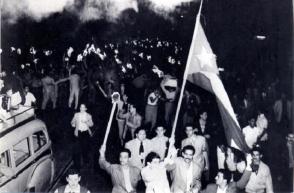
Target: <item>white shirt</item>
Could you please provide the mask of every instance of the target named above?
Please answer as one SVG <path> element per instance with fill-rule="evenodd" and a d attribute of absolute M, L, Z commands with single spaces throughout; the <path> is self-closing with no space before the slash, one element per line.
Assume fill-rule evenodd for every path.
<path fill-rule="evenodd" d="M 247 184 L 245 189 L 247 193 L 265 193 L 263 192 L 269 193 L 273 193 L 273 188 L 272 179 L 269 167 L 261 161 L 259 167 L 257 175 L 255 172 L 253 172 L 251 173 L 250 178 Z"/>
<path fill-rule="evenodd" d="M 24 106 L 31 106 L 33 105 L 31 104 L 36 102 L 36 98 L 34 96 L 31 92 L 28 92 L 25 96 L 25 101 Z"/>
<path fill-rule="evenodd" d="M 243 132 L 245 139 L 246 142 L 249 148 L 252 148 L 253 146 L 257 141 L 258 136 L 261 135 L 262 131 L 260 128 L 256 127 L 253 128 L 248 125 L 244 129 L 243 127 Z"/>
<path fill-rule="evenodd" d="M 157 137 L 154 137 L 151 141 L 153 149 L 153 151 L 157 153 L 158 155 L 159 153 L 160 158 L 163 160 L 165 156 L 166 149 L 166 147 L 167 149 L 166 144 L 168 140 L 169 139 L 165 136 L 160 137 L 156 136 Z"/>
<path fill-rule="evenodd" d="M 127 191 L 130 192 L 133 190 L 130 180 L 129 169 L 129 167 L 126 168 L 122 167 L 123 174 L 124 178 L 125 186 Z"/>
<path fill-rule="evenodd" d="M 64 193 L 80 193 L 81 188 L 79 184 L 77 187 L 76 187 L 72 189 L 72 187 L 71 189 L 69 185 L 66 185 L 65 190 L 64 188 Z M 54 193 L 58 193 L 58 189 L 57 188 L 54 192 Z M 88 193 L 90 193 L 89 189 L 87 192 Z"/>
<path fill-rule="evenodd" d="M 147 104 L 150 105 L 154 106 L 157 105 L 158 101 L 158 96 L 157 98 L 154 92 L 153 92 L 151 93 L 150 93 L 148 97 Z M 151 97 L 152 99 L 155 101 L 151 101 Z"/>
<path fill-rule="evenodd" d="M 186 187 L 186 191 L 190 191 L 193 181 L 193 165 L 191 162 L 189 168 L 187 171 L 186 180 L 187 178 L 186 182 L 187 181 Z"/>
<path fill-rule="evenodd" d="M 223 189 L 221 189 L 218 185 L 217 192 L 215 193 L 226 193 L 228 186 L 227 186 Z"/>
<path fill-rule="evenodd" d="M 92 116 L 86 112 L 78 112 L 80 113 L 75 113 L 74 117 L 71 122 L 72 126 L 77 128 L 78 130 L 83 132 L 84 131 L 90 130 L 89 129 L 89 127 L 93 126 Z"/>
<path fill-rule="evenodd" d="M 166 169 L 164 163 L 165 162 L 160 162 L 158 166 L 152 166 L 152 167 L 149 165 L 143 168 L 141 171 L 142 178 L 146 186 L 146 193 L 170 193 L 170 189 L 169 184 L 167 177 Z"/>

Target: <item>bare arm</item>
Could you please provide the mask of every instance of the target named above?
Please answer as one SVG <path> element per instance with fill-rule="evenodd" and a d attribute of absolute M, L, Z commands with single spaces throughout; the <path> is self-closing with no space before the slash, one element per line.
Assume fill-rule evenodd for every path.
<path fill-rule="evenodd" d="M 69 80 L 70 78 L 68 76 L 67 78 L 59 79 L 59 80 L 54 83 L 57 84 L 58 84 Z"/>

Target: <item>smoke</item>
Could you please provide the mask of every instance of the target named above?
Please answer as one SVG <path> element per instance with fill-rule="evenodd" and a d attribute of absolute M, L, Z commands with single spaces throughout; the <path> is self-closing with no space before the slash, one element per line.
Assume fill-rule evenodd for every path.
<path fill-rule="evenodd" d="M 24 17 L 28 17 L 36 21 L 40 21 L 44 18 L 46 18 L 55 13 L 61 13 L 65 10 L 73 13 L 79 17 L 81 21 L 85 21 L 101 19 L 116 20 L 114 19 L 118 18 L 121 12 L 127 9 L 133 9 L 138 12 L 137 0 L 88 0 L 84 1 L 80 0 L 1 0 L 1 15 L 4 21 L 6 21 L 9 23 L 17 23 L 18 19 Z"/>
<path fill-rule="evenodd" d="M 175 20 L 173 13 L 176 12 L 177 12 L 177 8 L 179 5 L 179 7 L 187 5 L 191 2 L 198 2 L 201 0 L 143 0 L 145 5 L 146 6 L 155 13 L 163 18 L 172 22 L 174 22 L 174 18 Z"/>
<path fill-rule="evenodd" d="M 180 4 L 194 1 L 196 0 L 148 0 L 150 1 L 152 5 L 155 10 L 156 12 L 156 10 L 169 11 L 173 11 L 176 7 L 177 6 L 182 5 Z"/>
<path fill-rule="evenodd" d="M 85 6 L 84 7 L 80 15 L 79 15 L 81 20 L 84 21 L 95 20 L 99 19 L 104 18 L 108 20 L 113 21 L 118 18 L 121 12 L 127 9 L 134 9 L 137 13 L 138 11 L 138 5 L 136 0 L 86 0 Z"/>
<path fill-rule="evenodd" d="M 17 22 L 18 19 L 22 17 L 27 16 L 34 19 L 36 21 L 40 21 L 40 20 L 49 16 L 54 13 L 61 12 L 68 7 L 74 4 L 74 0 L 20 0 L 22 1 L 16 0 L 10 0 L 8 1 L 2 0 L 1 7 L 1 14 L 4 20 L 8 21 L 9 23 L 13 23 Z"/>

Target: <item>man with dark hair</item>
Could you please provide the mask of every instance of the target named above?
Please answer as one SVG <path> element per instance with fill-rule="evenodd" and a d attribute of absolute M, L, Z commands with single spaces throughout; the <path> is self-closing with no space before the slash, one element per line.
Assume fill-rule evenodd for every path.
<path fill-rule="evenodd" d="M 119 160 L 120 164 L 110 164 L 105 158 L 105 152 L 106 148 L 105 146 L 101 146 L 100 151 L 99 164 L 102 169 L 106 170 L 108 174 L 110 174 L 112 180 L 113 186 L 112 193 L 127 193 L 136 192 L 136 188 L 139 180 L 140 180 L 140 169 L 130 165 L 129 160 L 131 156 L 131 154 L 130 150 L 125 148 L 120 151 Z"/>
<path fill-rule="evenodd" d="M 135 132 L 136 138 L 132 140 L 131 140 L 125 144 L 125 148 L 129 149 L 131 151 L 132 155 L 131 159 L 130 160 L 130 164 L 141 169 L 144 166 L 145 160 L 146 155 L 152 151 L 153 149 L 151 140 L 147 139 L 146 136 L 146 132 L 144 128 L 138 128 Z"/>
<path fill-rule="evenodd" d="M 135 132 L 140 126 L 141 128 L 142 119 L 141 115 L 137 112 L 137 109 L 135 105 L 130 105 L 130 108 L 128 113 L 126 117 L 126 128 L 124 132 L 127 132 L 129 129 L 131 132 L 132 138 L 133 140 L 135 136 Z M 125 136 L 125 133 L 122 135 Z"/>
<path fill-rule="evenodd" d="M 265 193 L 263 192 L 269 193 L 273 193 L 273 188 L 272 179 L 269 167 L 263 162 L 261 161 L 262 155 L 263 157 L 261 150 L 259 146 L 254 146 L 251 151 L 252 159 L 252 171 L 253 171 L 251 175 L 247 185 L 246 186 L 246 193 L 253 193 L 260 192 Z"/>
<path fill-rule="evenodd" d="M 166 130 L 163 126 L 158 126 L 156 129 L 156 133 L 157 135 L 153 138 L 151 140 L 153 148 L 153 151 L 157 153 L 160 157 L 162 161 L 164 159 L 167 148 L 167 143 L 169 139 L 164 134 Z"/>
<path fill-rule="evenodd" d="M 77 163 L 77 167 L 80 167 L 81 161 L 81 157 L 84 163 L 89 163 L 89 159 L 88 154 L 90 148 L 89 143 L 90 145 L 90 137 L 92 136 L 92 132 L 90 128 L 91 127 L 93 126 L 93 122 L 92 117 L 89 113 L 86 112 L 87 108 L 85 104 L 81 104 L 80 107 L 80 112 L 75 113 L 73 118 L 71 122 L 72 127 L 75 127 L 74 134 L 77 140 L 79 149 L 77 159 L 78 157 Z"/>
<path fill-rule="evenodd" d="M 81 178 L 79 174 L 78 170 L 74 169 L 69 169 L 66 176 L 66 180 L 68 183 L 69 184 L 60 187 L 55 190 L 54 193 L 90 193 L 90 191 L 86 188 L 82 186 L 81 187 L 79 183 L 81 179 Z"/>
<path fill-rule="evenodd" d="M 195 151 L 193 159 L 198 163 L 201 168 L 205 170 L 205 171 L 209 169 L 209 164 L 208 155 L 207 150 L 208 152 L 208 147 L 207 143 L 206 138 L 200 135 L 196 135 L 193 129 L 192 125 L 188 125 L 190 124 L 186 125 L 185 131 L 187 136 L 187 138 L 183 139 L 181 145 L 183 147 L 188 146 L 186 145 L 191 145 L 193 146 Z"/>
<path fill-rule="evenodd" d="M 197 163 L 193 161 L 193 157 L 195 153 L 195 151 L 194 147 L 190 145 L 187 145 L 182 148 L 182 157 L 178 157 L 174 159 L 172 163 L 168 163 L 167 168 L 168 171 L 171 171 L 172 183 L 171 191 L 175 193 L 184 193 L 188 192 L 192 193 L 196 193 L 200 190 L 201 186 L 201 182 L 200 182 L 202 171 L 201 167 Z"/>
<path fill-rule="evenodd" d="M 251 170 L 250 163 L 251 158 L 252 157 L 248 156 L 248 163 L 246 169 L 241 178 L 241 179 L 236 182 L 235 181 L 231 181 L 232 177 L 232 173 L 227 169 L 219 169 L 217 174 L 215 178 L 216 183 L 207 185 L 206 189 L 202 190 L 201 193 L 236 193 L 240 190 L 244 189 L 246 185 L 247 184 L 251 174 Z"/>

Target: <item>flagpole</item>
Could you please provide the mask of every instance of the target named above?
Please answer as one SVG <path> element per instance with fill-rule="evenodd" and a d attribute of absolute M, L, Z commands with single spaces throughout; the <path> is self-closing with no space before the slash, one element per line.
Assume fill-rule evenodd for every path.
<path fill-rule="evenodd" d="M 179 114 L 181 105 L 182 103 L 183 95 L 185 88 L 188 75 L 188 73 L 192 57 L 192 54 L 189 54 L 194 52 L 193 51 L 194 47 L 192 46 L 190 46 L 190 48 L 188 57 L 184 73 L 182 86 L 181 89 L 180 96 L 178 102 L 175 116 L 175 120 L 174 120 L 171 134 L 171 138 L 174 138 L 176 128 Z M 197 32 L 200 24 L 200 17 L 203 1 L 204 0 L 201 0 L 200 4 L 199 11 L 196 17 L 196 22 L 194 31 L 192 41 L 193 42 L 195 41 Z M 170 142 L 169 149 L 170 149 L 171 144 Z"/>
<path fill-rule="evenodd" d="M 120 99 L 120 97 L 119 93 L 115 92 L 114 92 L 111 97 L 112 97 L 112 107 L 110 115 L 107 126 L 103 142 L 102 146 L 106 146 L 107 141 L 110 131 L 112 122 L 114 115 L 115 110 L 117 105 L 117 103 Z"/>

